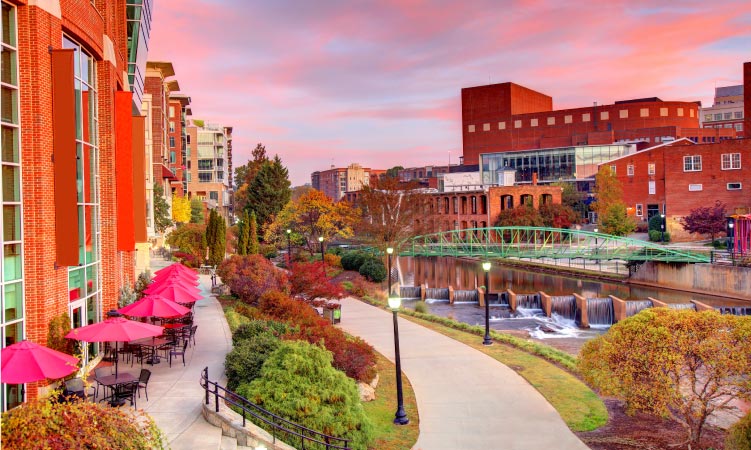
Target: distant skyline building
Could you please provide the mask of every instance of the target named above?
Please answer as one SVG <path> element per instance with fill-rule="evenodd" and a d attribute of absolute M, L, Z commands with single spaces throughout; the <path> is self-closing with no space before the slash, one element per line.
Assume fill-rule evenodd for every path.
<path fill-rule="evenodd" d="M 311 183 L 313 188 L 322 192 L 334 201 L 338 201 L 345 197 L 345 192 L 358 191 L 370 184 L 371 176 L 385 173 L 385 170 L 376 170 L 368 168 L 364 168 L 359 164 L 353 163 L 348 166 L 343 168 L 337 168 L 333 166 L 328 170 L 312 172 L 311 177 Z"/>
<path fill-rule="evenodd" d="M 731 128 L 735 130 L 738 137 L 745 137 L 744 122 L 744 85 L 734 85 L 715 88 L 715 94 L 713 106 L 701 108 L 700 116 L 702 127 L 707 128 Z"/>
<path fill-rule="evenodd" d="M 133 96 L 134 114 L 139 114 L 143 98 L 146 66 L 151 28 L 152 12 L 152 0 L 126 0 L 128 60 L 127 64 L 128 82 Z"/>
<path fill-rule="evenodd" d="M 198 198 L 204 202 L 205 210 L 214 209 L 230 224 L 232 219 L 231 214 L 230 177 L 228 162 L 231 156 L 232 127 L 207 123 L 201 120 L 194 119 L 187 125 L 188 163 L 187 167 L 188 193 L 189 198 Z"/>

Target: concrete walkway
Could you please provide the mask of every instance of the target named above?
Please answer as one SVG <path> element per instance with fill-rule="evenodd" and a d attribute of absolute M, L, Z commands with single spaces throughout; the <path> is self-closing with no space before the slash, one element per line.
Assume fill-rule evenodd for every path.
<path fill-rule="evenodd" d="M 508 450 L 569 449 L 584 450 L 588 448 L 567 427 L 553 407 L 525 380 L 509 368 L 486 355 L 452 339 L 400 318 L 399 324 L 402 370 L 409 379 L 415 392 L 419 412 L 420 434 L 414 449 L 427 450 L 450 449 L 501 449 Z M 349 333 L 361 337 L 392 361 L 394 360 L 393 323 L 391 313 L 354 299 L 349 298 L 342 301 L 342 316 L 341 327 Z M 416 412 L 407 410 L 408 416 L 414 416 Z"/>
<path fill-rule="evenodd" d="M 220 304 L 210 293 L 211 282 L 208 275 L 200 275 L 200 287 L 204 298 L 195 303 L 194 312 L 194 324 L 198 325 L 195 347 L 191 346 L 187 350 L 184 367 L 181 359 L 173 359 L 171 369 L 166 359 L 153 366 L 144 363 L 143 367 L 152 371 L 148 387 L 149 400 L 142 394 L 137 403 L 137 407 L 152 416 L 161 430 L 165 433 L 169 445 L 173 450 L 212 449 L 219 449 L 222 438 L 220 429 L 209 424 L 202 418 L 201 411 L 204 392 L 199 383 L 202 369 L 208 366 L 211 380 L 224 379 L 224 357 L 232 349 L 231 336 Z M 138 375 L 141 367 L 136 362 L 132 368 L 127 364 L 121 365 L 120 370 Z M 152 259 L 152 272 L 171 263 Z"/>

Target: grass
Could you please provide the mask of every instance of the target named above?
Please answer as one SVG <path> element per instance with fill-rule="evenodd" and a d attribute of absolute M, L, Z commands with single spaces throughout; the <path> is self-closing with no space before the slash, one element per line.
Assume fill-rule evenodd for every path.
<path fill-rule="evenodd" d="M 379 376 L 379 382 L 376 389 L 376 399 L 370 402 L 363 403 L 364 411 L 373 423 L 376 438 L 369 448 L 374 449 L 405 449 L 412 448 L 418 437 L 419 432 L 417 408 L 414 393 L 407 377 L 403 375 L 403 387 L 404 407 L 410 421 L 408 425 L 400 426 L 393 423 L 394 416 L 397 408 L 395 366 L 381 354 L 376 353 L 377 361 L 376 365 Z"/>
<path fill-rule="evenodd" d="M 557 411 L 569 428 L 574 431 L 592 431 L 604 425 L 608 418 L 607 409 L 599 397 L 572 373 L 561 367 L 576 369 L 576 358 L 563 352 L 544 345 L 496 332 L 490 333 L 496 342 L 491 346 L 483 346 L 479 337 L 485 332 L 482 328 L 426 314 L 415 313 L 409 310 L 403 310 L 403 316 L 423 326 L 452 338 L 486 354 L 514 370 L 540 392 Z M 369 300 L 373 303 L 382 306 L 381 302 Z"/>

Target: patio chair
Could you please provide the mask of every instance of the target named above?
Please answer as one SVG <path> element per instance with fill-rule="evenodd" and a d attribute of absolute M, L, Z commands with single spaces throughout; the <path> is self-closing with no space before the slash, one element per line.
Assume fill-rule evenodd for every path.
<path fill-rule="evenodd" d="M 143 346 L 132 346 L 131 359 L 131 367 L 133 367 L 133 363 L 138 360 L 142 368 L 144 360 L 151 357 L 151 353 L 150 348 Z"/>
<path fill-rule="evenodd" d="M 190 330 L 188 340 L 188 341 L 193 343 L 192 344 L 194 347 L 196 342 L 195 340 L 195 336 L 198 326 L 199 325 L 194 325 L 190 327 Z"/>
<path fill-rule="evenodd" d="M 138 382 L 138 394 L 140 398 L 140 390 L 143 389 L 145 393 L 146 399 L 148 402 L 148 397 L 147 386 L 151 375 L 151 371 L 147 369 L 141 369 Z"/>
<path fill-rule="evenodd" d="M 103 396 L 106 397 L 106 392 L 104 392 L 107 386 L 102 385 L 99 381 L 101 378 L 112 374 L 110 367 L 101 367 L 95 369 L 94 381 L 96 382 L 94 398 L 98 398 L 98 394 L 100 386 L 102 386 L 103 392 Z"/>
<path fill-rule="evenodd" d="M 182 358 L 183 364 L 185 367 L 185 354 L 188 343 L 189 342 L 185 341 L 182 346 L 182 350 L 179 350 L 175 349 L 170 351 L 169 354 L 169 365 L 171 368 L 172 358 L 173 356 L 178 357 L 176 356 L 181 356 Z"/>
<path fill-rule="evenodd" d="M 62 396 L 66 399 L 78 399 L 84 401 L 90 398 L 93 398 L 94 394 L 87 393 L 86 386 L 81 378 L 74 378 L 65 381 L 64 388 Z"/>
<path fill-rule="evenodd" d="M 114 386 L 114 392 L 112 398 L 113 404 L 122 400 L 126 400 L 130 401 L 131 406 L 136 407 L 136 395 L 138 391 L 139 381 L 131 381 L 133 382 L 123 383 Z"/>

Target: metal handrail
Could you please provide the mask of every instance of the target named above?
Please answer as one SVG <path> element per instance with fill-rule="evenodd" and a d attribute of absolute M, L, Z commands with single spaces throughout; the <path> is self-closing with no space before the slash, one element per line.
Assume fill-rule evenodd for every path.
<path fill-rule="evenodd" d="M 246 414 L 262 422 L 266 430 L 271 432 L 273 443 L 276 443 L 278 432 L 282 432 L 300 439 L 301 449 L 305 449 L 306 442 L 319 444 L 329 449 L 351 450 L 348 439 L 340 438 L 324 434 L 278 416 L 251 402 L 243 397 L 208 379 L 208 367 L 205 367 L 202 372 L 200 384 L 205 390 L 205 404 L 210 405 L 210 395 L 214 395 L 215 407 L 215 412 L 219 412 L 219 402 L 220 398 L 232 405 L 237 406 L 242 412 L 243 428 L 246 424 Z"/>

